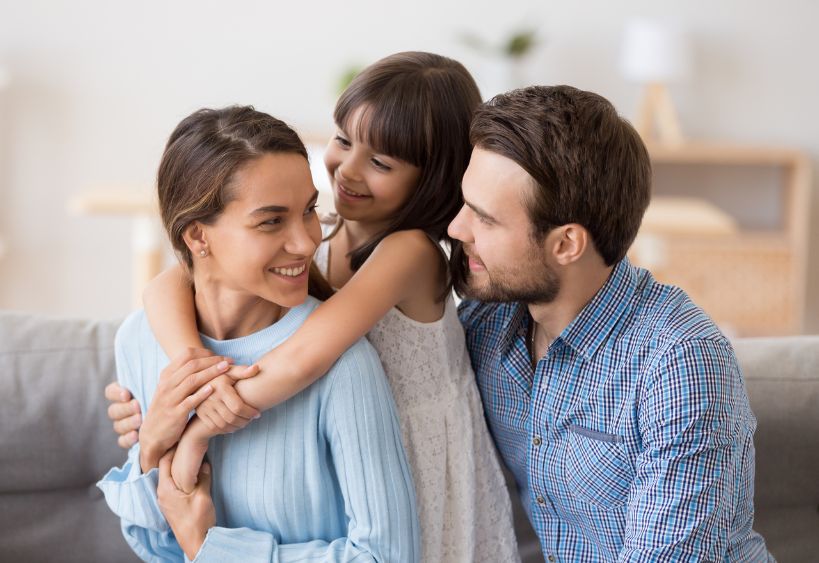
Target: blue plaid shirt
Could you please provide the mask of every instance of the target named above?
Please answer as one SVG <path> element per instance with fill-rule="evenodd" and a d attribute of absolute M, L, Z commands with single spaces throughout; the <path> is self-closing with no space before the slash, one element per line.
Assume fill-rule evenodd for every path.
<path fill-rule="evenodd" d="M 550 346 L 533 371 L 525 339 L 532 318 L 523 304 L 463 301 L 460 313 L 490 428 L 503 459 L 516 478 L 522 502 L 539 537 L 544 555 L 549 562 L 644 561 L 769 561 L 764 541 L 753 529 L 754 432 L 756 424 L 731 345 L 710 320 L 680 289 L 657 283 L 647 271 L 634 267 L 625 259 L 616 265 L 605 285 Z"/>

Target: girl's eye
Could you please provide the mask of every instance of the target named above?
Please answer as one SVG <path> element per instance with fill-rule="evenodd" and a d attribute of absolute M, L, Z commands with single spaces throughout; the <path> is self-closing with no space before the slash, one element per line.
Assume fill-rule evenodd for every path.
<path fill-rule="evenodd" d="M 380 160 L 376 158 L 372 158 L 371 161 L 376 168 L 383 171 L 387 171 L 391 170 L 391 167 Z"/>
<path fill-rule="evenodd" d="M 340 135 L 336 135 L 335 140 L 341 147 L 345 148 L 349 148 L 350 146 L 350 142 L 345 138 Z"/>

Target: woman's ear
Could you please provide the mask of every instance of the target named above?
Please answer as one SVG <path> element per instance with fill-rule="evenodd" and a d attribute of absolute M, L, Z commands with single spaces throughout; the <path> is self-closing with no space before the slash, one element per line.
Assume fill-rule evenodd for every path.
<path fill-rule="evenodd" d="M 548 239 L 550 239 L 549 249 L 557 263 L 564 266 L 576 262 L 588 251 L 590 244 L 590 236 L 586 228 L 579 224 L 575 223 L 570 223 L 556 228 L 549 234 Z"/>
<path fill-rule="evenodd" d="M 210 250 L 208 246 L 206 234 L 202 224 L 197 221 L 193 221 L 183 230 L 183 238 L 193 257 L 203 258 L 208 256 Z"/>

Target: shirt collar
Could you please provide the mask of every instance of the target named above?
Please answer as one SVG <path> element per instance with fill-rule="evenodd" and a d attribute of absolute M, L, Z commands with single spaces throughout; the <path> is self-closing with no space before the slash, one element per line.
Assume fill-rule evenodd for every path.
<path fill-rule="evenodd" d="M 626 257 L 616 264 L 604 285 L 581 311 L 579 315 L 564 329 L 559 338 L 589 361 L 618 325 L 625 312 L 632 308 L 632 297 L 636 290 L 639 276 L 638 269 L 631 265 Z"/>

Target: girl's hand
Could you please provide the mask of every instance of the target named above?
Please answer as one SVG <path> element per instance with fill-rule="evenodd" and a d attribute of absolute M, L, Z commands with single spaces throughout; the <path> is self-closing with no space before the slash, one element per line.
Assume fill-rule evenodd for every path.
<path fill-rule="evenodd" d="M 210 382 L 218 376 L 228 371 L 230 359 L 220 356 L 214 356 L 209 350 L 189 348 L 181 355 L 173 359 L 167 367 L 162 370 L 153 400 L 146 413 L 140 432 L 140 464 L 144 472 L 158 465 L 159 459 L 177 443 L 188 422 L 189 413 L 214 391 Z"/>
<path fill-rule="evenodd" d="M 157 489 L 158 504 L 177 540 L 189 560 L 194 560 L 205 540 L 208 530 L 216 524 L 215 508 L 210 494 L 211 476 L 209 464 L 203 463 L 199 472 L 197 484 L 190 493 L 186 493 L 177 488 L 171 474 L 171 467 L 174 451 L 169 451 L 159 460 L 159 479 Z"/>
<path fill-rule="evenodd" d="M 237 380 L 255 376 L 260 371 L 257 365 L 246 366 L 232 366 L 228 373 L 215 378 L 211 381 L 214 391 L 196 410 L 197 415 L 209 432 L 210 436 L 231 433 L 244 427 L 261 414 L 257 409 L 243 401 L 234 387 Z"/>
<path fill-rule="evenodd" d="M 114 431 L 118 434 L 118 443 L 121 448 L 128 449 L 138 441 L 138 430 L 142 421 L 140 411 L 140 406 L 136 400 L 131 398 L 130 392 L 122 387 L 116 382 L 112 382 L 105 387 L 105 398 L 112 403 L 108 407 L 108 416 L 113 422 Z"/>

